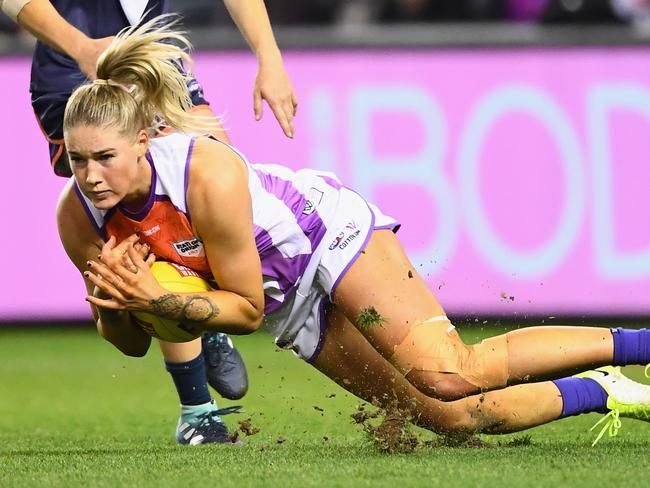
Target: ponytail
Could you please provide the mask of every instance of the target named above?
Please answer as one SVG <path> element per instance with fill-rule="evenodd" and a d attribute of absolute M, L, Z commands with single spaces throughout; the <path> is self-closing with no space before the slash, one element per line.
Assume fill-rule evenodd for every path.
<path fill-rule="evenodd" d="M 139 26 L 132 26 L 121 31 L 103 54 L 99 57 L 96 68 L 97 78 L 95 82 L 83 85 L 72 94 L 67 104 L 64 117 L 64 132 L 77 125 L 116 126 L 124 134 L 135 134 L 142 129 L 152 129 L 159 131 L 161 127 L 170 127 L 179 131 L 204 134 L 215 130 L 218 126 L 218 118 L 211 116 L 198 116 L 187 113 L 193 106 L 188 90 L 188 82 L 193 78 L 185 71 L 184 66 L 190 66 L 192 61 L 187 52 L 192 48 L 183 31 L 173 30 L 178 22 L 171 13 L 157 17 Z"/>

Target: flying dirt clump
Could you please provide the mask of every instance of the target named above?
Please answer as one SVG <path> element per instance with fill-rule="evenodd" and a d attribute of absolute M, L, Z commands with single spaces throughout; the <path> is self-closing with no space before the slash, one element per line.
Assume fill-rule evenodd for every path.
<path fill-rule="evenodd" d="M 362 330 L 368 330 L 374 327 L 378 326 L 382 326 L 386 319 L 372 306 L 370 306 L 361 310 L 357 317 L 357 326 Z"/>
<path fill-rule="evenodd" d="M 239 426 L 239 430 L 246 435 L 249 436 L 257 434 L 260 430 L 260 429 L 252 425 L 251 421 L 251 417 L 246 419 L 238 421 Z"/>

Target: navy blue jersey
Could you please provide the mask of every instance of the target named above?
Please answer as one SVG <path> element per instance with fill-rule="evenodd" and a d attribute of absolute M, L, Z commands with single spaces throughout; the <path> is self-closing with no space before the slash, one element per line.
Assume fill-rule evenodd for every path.
<path fill-rule="evenodd" d="M 87 80 L 74 60 L 41 42 L 37 42 L 32 62 L 30 89 L 33 108 L 40 126 L 50 145 L 50 160 L 55 173 L 60 176 L 70 176 L 70 168 L 60 157 L 63 152 L 63 117 L 66 103 L 72 92 Z M 52 5 L 64 19 L 91 38 L 96 39 L 115 35 L 133 22 L 138 22 L 141 12 L 146 13 L 140 21 L 144 22 L 166 12 L 168 8 L 167 0 L 121 0 L 72 0 L 51 0 Z M 207 104 L 200 86 L 194 79 L 188 88 L 195 105 Z"/>
<path fill-rule="evenodd" d="M 92 1 L 76 0 L 52 0 L 51 3 L 64 19 L 91 38 L 97 39 L 114 35 L 130 24 L 119 0 L 96 0 Z M 70 93 L 86 80 L 85 76 L 81 73 L 77 65 L 71 58 L 40 42 L 37 42 L 33 57 L 32 65 L 30 91 L 38 93 L 47 93 L 51 92 Z M 149 0 L 144 9 L 146 16 L 143 20 L 148 20 L 167 11 L 167 0 Z M 135 4 L 138 0 L 129 0 Z"/>

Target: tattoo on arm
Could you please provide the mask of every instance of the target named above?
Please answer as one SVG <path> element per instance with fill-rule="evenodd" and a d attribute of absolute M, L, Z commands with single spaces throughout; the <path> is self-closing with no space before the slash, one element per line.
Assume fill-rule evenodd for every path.
<path fill-rule="evenodd" d="M 180 296 L 170 293 L 168 293 L 156 299 L 151 300 L 150 302 L 153 314 L 165 317 L 174 316 L 174 317 L 179 316 L 183 306 L 183 301 Z"/>
<path fill-rule="evenodd" d="M 209 298 L 200 296 L 192 296 L 185 298 L 172 293 L 168 293 L 156 299 L 150 301 L 154 314 L 165 317 L 173 317 L 184 321 L 196 323 L 205 322 L 217 316 L 220 312 L 219 308 Z"/>
<path fill-rule="evenodd" d="M 208 321 L 219 314 L 219 309 L 209 298 L 200 296 L 193 296 L 188 298 L 182 308 L 182 313 L 181 311 L 182 318 L 192 322 L 203 322 Z"/>

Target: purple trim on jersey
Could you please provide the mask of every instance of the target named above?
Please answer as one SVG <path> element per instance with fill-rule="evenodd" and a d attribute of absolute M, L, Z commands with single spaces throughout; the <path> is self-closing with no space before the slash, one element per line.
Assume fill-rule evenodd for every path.
<path fill-rule="evenodd" d="M 332 298 L 340 281 L 344 276 L 350 267 L 354 264 L 365 248 L 374 230 L 375 217 L 374 213 L 370 207 L 368 207 L 371 213 L 371 222 L 367 233 L 361 246 L 356 254 L 352 258 L 348 263 L 343 270 L 336 279 L 329 294 Z"/>
<path fill-rule="evenodd" d="M 320 174 L 318 176 L 329 185 L 338 190 L 341 190 L 344 186 L 339 182 L 331 177 Z"/>
<path fill-rule="evenodd" d="M 172 201 L 170 196 L 165 194 L 161 195 L 156 194 L 154 198 L 155 202 L 162 201 L 166 201 L 170 203 L 171 203 L 175 210 L 184 215 L 189 218 L 187 214 L 187 212 L 185 212 L 176 206 Z"/>
<path fill-rule="evenodd" d="M 190 162 L 193 151 L 194 145 L 196 138 L 192 137 L 189 144 L 187 155 L 185 163 L 184 174 L 184 197 L 185 207 L 186 211 L 185 214 L 190 224 L 191 224 L 191 218 L 189 213 L 189 209 L 187 201 L 187 197 L 189 178 L 189 174 Z"/>
<path fill-rule="evenodd" d="M 88 206 L 84 196 L 77 184 L 73 178 L 73 187 L 76 194 L 83 208 L 91 223 L 95 229 L 99 236 L 106 240 L 105 225 L 100 228 L 97 224 L 93 215 Z"/>
<path fill-rule="evenodd" d="M 319 338 L 316 348 L 312 355 L 306 360 L 309 363 L 313 363 L 318 357 L 321 351 L 324 344 L 324 340 L 327 326 L 325 312 L 325 306 L 329 303 L 331 303 L 326 297 L 322 297 L 320 301 L 318 314 L 319 326 L 320 329 Z"/>
<path fill-rule="evenodd" d="M 327 229 L 324 223 L 320 217 L 317 210 L 307 215 L 302 213 L 305 208 L 307 201 L 306 196 L 293 186 L 292 182 L 275 175 L 267 173 L 260 169 L 252 167 L 260 181 L 263 189 L 269 193 L 275 196 L 285 204 L 296 218 L 297 223 L 311 244 L 312 252 L 318 247 Z"/>
<path fill-rule="evenodd" d="M 255 240 L 262 267 L 262 274 L 267 277 L 277 281 L 281 292 L 285 297 L 296 287 L 296 283 L 304 271 L 312 255 L 311 253 L 307 254 L 300 254 L 293 257 L 285 257 L 273 244 L 272 239 L 266 230 L 257 225 L 254 225 Z M 282 303 L 265 295 L 265 314 L 271 313 L 280 307 Z"/>
<path fill-rule="evenodd" d="M 141 222 L 149 213 L 156 199 L 156 194 L 155 192 L 156 188 L 157 176 L 153 160 L 151 155 L 147 152 L 146 158 L 151 168 L 151 182 L 150 193 L 147 201 L 142 208 L 134 212 L 129 210 L 120 203 L 117 206 L 122 214 L 135 221 Z"/>

